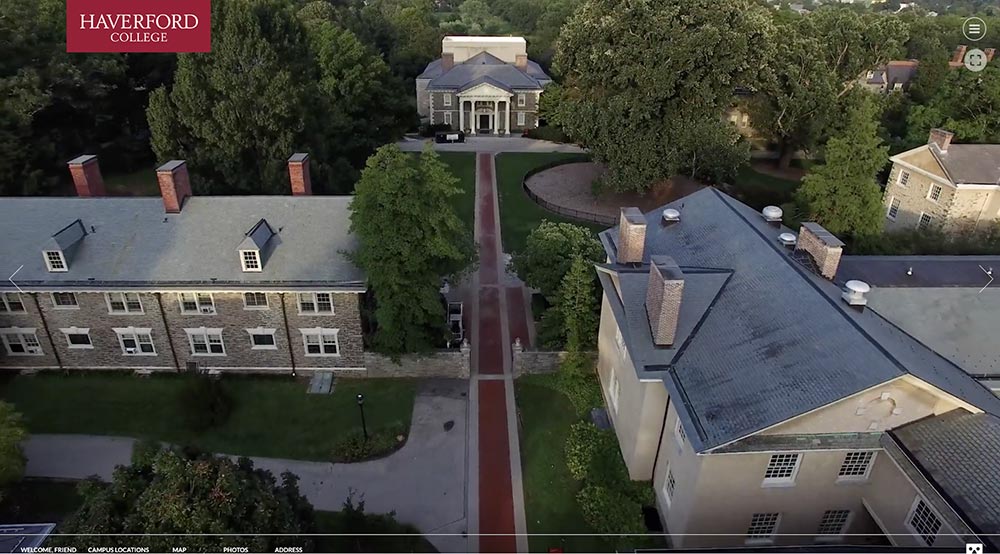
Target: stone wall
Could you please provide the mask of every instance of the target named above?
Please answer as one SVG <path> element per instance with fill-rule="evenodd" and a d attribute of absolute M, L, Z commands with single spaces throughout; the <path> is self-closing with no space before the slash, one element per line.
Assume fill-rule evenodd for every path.
<path fill-rule="evenodd" d="M 468 378 L 470 374 L 470 347 L 466 341 L 460 349 L 441 350 L 434 353 L 423 355 L 409 355 L 401 358 L 398 365 L 388 357 L 377 353 L 369 352 L 364 352 L 365 371 L 338 372 L 339 377 L 374 378 L 413 377 L 431 377 Z"/>
<path fill-rule="evenodd" d="M 563 359 L 569 354 L 565 351 L 547 351 L 523 350 L 519 340 L 516 340 L 512 347 L 512 372 L 515 379 L 524 375 L 551 373 L 557 371 Z M 590 353 L 595 359 L 596 364 L 596 353 Z"/>

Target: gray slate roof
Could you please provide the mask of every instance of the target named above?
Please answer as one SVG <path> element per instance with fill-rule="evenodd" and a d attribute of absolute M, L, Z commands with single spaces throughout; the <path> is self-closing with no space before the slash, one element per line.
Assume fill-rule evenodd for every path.
<path fill-rule="evenodd" d="M 1000 256 L 843 256 L 838 268 L 837 280 L 859 279 L 877 287 L 965 287 L 979 289 L 988 284 L 990 277 L 982 269 L 993 270 L 996 278 L 990 286 L 1000 288 Z"/>
<path fill-rule="evenodd" d="M 248 196 L 214 197 L 189 197 L 178 214 L 165 214 L 161 197 L 101 198 L 0 198 L 0 275 L 8 289 L 6 278 L 23 264 L 15 279 L 21 288 L 51 288 L 121 284 L 137 286 L 150 283 L 177 285 L 211 283 L 223 288 L 252 282 L 262 288 L 314 284 L 363 289 L 363 273 L 343 255 L 356 247 L 356 240 L 348 233 L 350 196 Z M 48 273 L 41 252 L 52 240 L 52 235 L 79 218 L 87 234 L 77 242 L 66 273 Z M 245 235 L 263 218 L 277 234 L 267 241 L 267 255 L 262 272 L 243 273 L 237 250 L 248 239 Z"/>
<path fill-rule="evenodd" d="M 1000 432 L 1000 418 L 989 414 L 974 414 L 959 408 L 940 415 L 928 417 L 894 429 L 890 433 L 951 505 L 959 511 L 977 534 L 1000 534 Z"/>
<path fill-rule="evenodd" d="M 619 302 L 610 277 L 600 279 L 621 327 L 627 350 L 642 378 L 661 378 L 673 398 L 679 400 L 681 418 L 696 450 L 701 451 L 716 447 L 910 372 L 924 380 L 989 412 L 1000 413 L 1000 400 L 956 366 L 924 346 L 869 309 L 860 314 L 840 300 L 841 288 L 805 269 L 777 242 L 777 235 L 787 229 L 769 226 L 755 210 L 709 187 L 646 214 L 647 226 L 643 265 L 638 272 L 630 266 L 616 264 L 617 227 L 603 232 L 601 238 L 612 262 L 600 271 L 618 271 L 625 301 Z M 651 255 L 669 255 L 683 268 L 713 268 L 714 274 L 692 275 L 690 295 L 686 281 L 678 330 L 687 335 L 670 349 L 653 348 L 643 305 L 648 277 L 643 275 Z M 666 227 L 660 220 L 665 206 L 681 210 L 681 222 Z"/>
<path fill-rule="evenodd" d="M 941 152 L 935 144 L 931 146 L 930 151 L 941 164 L 954 183 L 975 184 L 1000 184 L 1000 144 L 951 144 L 946 152 Z"/>
<path fill-rule="evenodd" d="M 529 60 L 526 72 L 520 70 L 513 65 L 504 62 L 489 53 L 483 52 L 461 63 L 457 63 L 448 71 L 444 73 L 440 59 L 432 61 L 417 79 L 430 79 L 428 89 L 461 91 L 486 82 L 508 91 L 540 89 L 552 80 L 537 63 Z"/>

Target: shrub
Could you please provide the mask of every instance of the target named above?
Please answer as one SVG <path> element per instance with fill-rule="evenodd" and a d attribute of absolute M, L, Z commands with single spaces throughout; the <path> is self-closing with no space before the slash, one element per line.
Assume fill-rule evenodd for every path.
<path fill-rule="evenodd" d="M 346 463 L 357 462 L 386 456 L 401 447 L 405 444 L 406 432 L 401 426 L 395 426 L 390 429 L 369 433 L 369 437 L 366 441 L 362 430 L 355 430 L 351 432 L 335 445 L 332 454 L 332 462 Z"/>
<path fill-rule="evenodd" d="M 569 143 L 574 142 L 559 126 L 547 125 L 529 129 L 524 132 L 524 136 L 534 139 L 543 140 L 560 143 Z"/>
<path fill-rule="evenodd" d="M 557 389 L 568 397 L 579 415 L 586 417 L 593 408 L 601 406 L 603 402 L 599 384 L 593 369 L 593 358 L 587 355 L 576 353 L 570 353 L 563 361 L 558 372 L 555 382 Z"/>
<path fill-rule="evenodd" d="M 437 132 L 450 131 L 452 130 L 452 126 L 450 124 L 438 123 L 440 124 L 424 125 L 420 127 L 420 135 L 423 137 L 434 137 Z"/>
<path fill-rule="evenodd" d="M 642 512 L 642 507 L 629 497 L 619 492 L 600 485 L 589 484 L 582 488 L 576 497 L 585 521 L 597 532 L 606 535 L 606 539 L 610 541 L 619 549 L 624 549 L 647 543 L 649 538 L 639 536 L 647 533 Z M 610 536 L 620 534 L 625 536 Z"/>
<path fill-rule="evenodd" d="M 183 407 L 184 423 L 189 430 L 196 431 L 202 431 L 223 425 L 228 419 L 232 411 L 233 401 L 231 397 L 220 380 L 200 376 L 189 381 L 185 386 L 180 389 L 180 400 Z"/>
<path fill-rule="evenodd" d="M 600 446 L 601 432 L 597 427 L 586 421 L 578 421 L 572 425 L 565 444 L 565 451 L 567 468 L 575 480 L 583 480 L 590 476 L 590 469 L 597 450 Z"/>

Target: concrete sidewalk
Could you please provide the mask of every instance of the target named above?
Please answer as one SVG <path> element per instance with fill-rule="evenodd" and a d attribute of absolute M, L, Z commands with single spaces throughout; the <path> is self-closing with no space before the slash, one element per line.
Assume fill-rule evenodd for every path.
<path fill-rule="evenodd" d="M 513 152 L 537 152 L 541 153 L 550 152 L 582 153 L 587 152 L 582 148 L 572 144 L 566 144 L 520 137 L 467 136 L 465 143 L 446 143 L 440 144 L 434 143 L 432 139 L 416 139 L 406 138 L 396 143 L 402 151 L 421 152 L 427 143 L 434 144 L 435 150 L 442 152 L 473 152 L 490 153 Z"/>

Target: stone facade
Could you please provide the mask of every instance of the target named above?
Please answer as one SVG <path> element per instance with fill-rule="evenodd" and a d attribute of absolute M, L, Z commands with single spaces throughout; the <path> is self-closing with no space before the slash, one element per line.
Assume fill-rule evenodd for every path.
<path fill-rule="evenodd" d="M 452 129 L 458 130 L 464 120 L 465 131 L 471 134 L 473 122 L 472 101 L 468 100 L 462 101 L 455 91 L 433 91 L 425 94 L 428 107 L 429 123 L 437 125 L 450 124 Z M 536 91 L 528 91 L 509 95 L 510 109 L 510 123 L 505 121 L 507 99 L 498 97 L 497 121 L 496 126 L 499 134 L 504 134 L 509 127 L 511 133 L 516 134 L 538 126 L 538 104 L 540 93 Z M 493 113 L 492 101 L 478 101 L 476 110 L 477 114 Z M 463 103 L 465 111 L 464 116 L 460 118 L 459 110 Z M 521 107 L 518 103 L 520 95 L 523 95 L 525 104 Z M 523 113 L 523 124 L 519 124 L 520 118 L 519 113 Z M 451 105 L 446 105 L 446 97 L 450 97 Z M 476 130 L 481 134 L 481 128 Z"/>
<path fill-rule="evenodd" d="M 841 256 L 843 243 L 834 237 L 819 225 L 814 223 L 805 223 L 801 226 L 795 250 L 804 250 L 812 257 L 818 267 L 821 274 L 828 279 L 832 279 L 836 274 Z"/>
<path fill-rule="evenodd" d="M 975 188 L 958 188 L 942 179 L 934 179 L 912 167 L 908 167 L 896 162 L 892 167 L 883 196 L 886 218 L 886 230 L 896 230 L 913 229 L 918 227 L 922 213 L 932 218 L 928 226 L 949 231 L 959 231 L 995 221 L 1000 217 L 1000 191 Z M 931 199 L 931 188 L 938 185 L 941 189 L 937 201 Z"/>
<path fill-rule="evenodd" d="M 430 354 L 405 356 L 400 359 L 398 364 L 386 356 L 371 352 L 364 352 L 364 364 L 367 370 L 363 372 L 346 372 L 341 376 L 348 377 L 360 377 L 377 378 L 410 377 L 423 378 L 427 377 L 468 378 L 470 374 L 470 348 L 466 342 L 460 349 L 441 350 Z"/>

